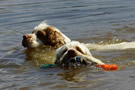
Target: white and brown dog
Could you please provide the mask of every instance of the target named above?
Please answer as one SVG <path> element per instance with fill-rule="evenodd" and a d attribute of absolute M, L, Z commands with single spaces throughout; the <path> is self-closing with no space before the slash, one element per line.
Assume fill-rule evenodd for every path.
<path fill-rule="evenodd" d="M 103 62 L 93 57 L 90 52 L 89 49 L 82 44 L 76 41 L 71 41 L 73 42 L 70 42 L 62 46 L 56 50 L 56 55 L 55 64 L 62 66 L 70 66 L 74 65 L 72 66 L 76 65 L 77 62 L 78 64 L 78 61 L 73 61 L 73 58 L 77 56 L 80 56 L 86 58 L 82 61 L 79 61 L 79 65 L 80 64 L 85 64 L 85 65 L 89 64 L 93 65 L 94 64 L 104 64 Z"/>
<path fill-rule="evenodd" d="M 22 45 L 27 48 L 34 48 L 42 45 L 46 45 L 51 46 L 55 48 L 57 48 L 71 41 L 67 36 L 63 34 L 60 30 L 53 26 L 51 26 L 44 22 L 42 22 L 42 23 L 35 27 L 32 33 L 33 34 L 27 34 L 23 36 Z"/>

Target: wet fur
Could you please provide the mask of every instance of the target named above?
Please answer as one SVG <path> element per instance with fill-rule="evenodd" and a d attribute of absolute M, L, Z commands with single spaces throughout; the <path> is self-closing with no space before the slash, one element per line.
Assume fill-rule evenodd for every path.
<path fill-rule="evenodd" d="M 45 44 L 43 45 L 49 45 L 55 48 L 57 48 L 67 43 L 65 42 L 63 36 L 59 33 L 61 32 L 54 31 L 55 27 L 51 26 L 49 26 L 43 30 L 38 31 L 37 34 L 38 38 Z"/>

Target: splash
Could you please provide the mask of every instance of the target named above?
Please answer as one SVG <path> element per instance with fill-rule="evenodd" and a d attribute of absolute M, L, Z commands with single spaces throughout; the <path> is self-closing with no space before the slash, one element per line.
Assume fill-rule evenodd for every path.
<path fill-rule="evenodd" d="M 92 49 L 97 50 L 105 51 L 108 50 L 122 50 L 131 49 L 135 49 L 135 42 L 122 42 L 124 41 L 116 38 L 106 41 L 102 41 L 96 44 L 89 43 L 85 44 L 84 45 L 88 48 L 94 50 Z"/>

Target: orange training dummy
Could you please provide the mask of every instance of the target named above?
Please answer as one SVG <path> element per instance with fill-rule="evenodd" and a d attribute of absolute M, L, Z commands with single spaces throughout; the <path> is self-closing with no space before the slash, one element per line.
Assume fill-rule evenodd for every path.
<path fill-rule="evenodd" d="M 117 70 L 118 68 L 118 66 L 114 64 L 105 64 L 101 65 L 103 64 L 98 64 L 97 67 L 99 67 L 105 70 L 110 71 Z"/>

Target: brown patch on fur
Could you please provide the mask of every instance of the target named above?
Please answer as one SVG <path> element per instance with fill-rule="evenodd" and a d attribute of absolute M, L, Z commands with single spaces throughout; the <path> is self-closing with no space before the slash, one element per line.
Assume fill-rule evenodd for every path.
<path fill-rule="evenodd" d="M 83 54 L 84 54 L 82 50 L 79 46 L 76 46 L 76 50 Z"/>
<path fill-rule="evenodd" d="M 56 28 L 52 26 L 49 26 L 43 30 L 37 32 L 37 36 L 44 44 L 45 45 L 50 45 L 55 48 L 57 48 L 65 44 L 64 37 L 60 34 L 62 33 L 60 33 L 55 30 Z"/>

